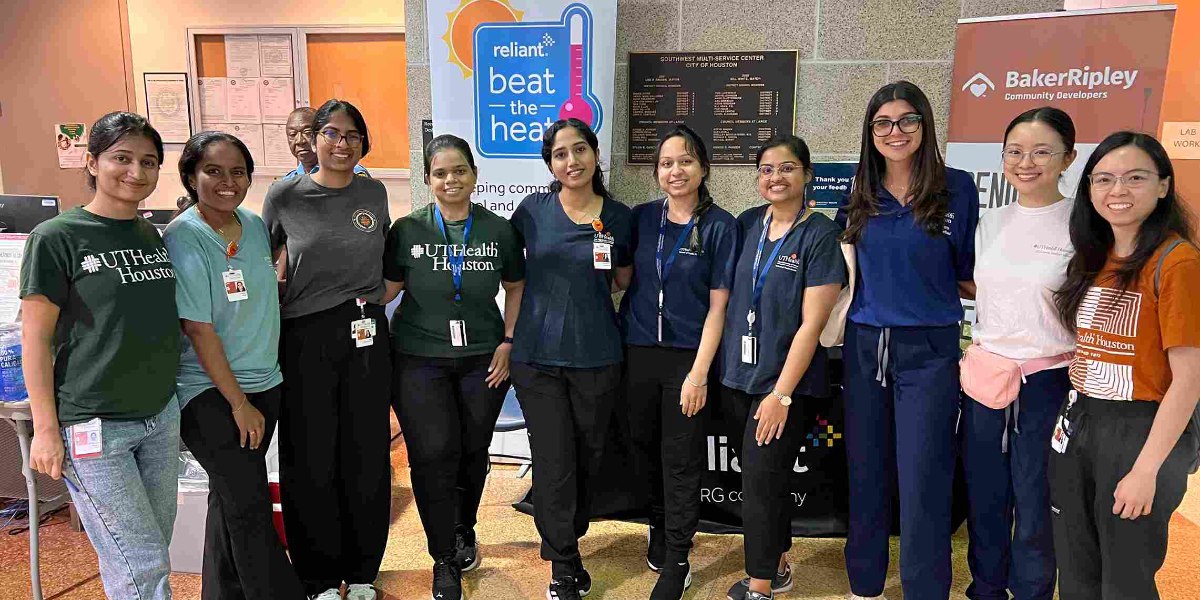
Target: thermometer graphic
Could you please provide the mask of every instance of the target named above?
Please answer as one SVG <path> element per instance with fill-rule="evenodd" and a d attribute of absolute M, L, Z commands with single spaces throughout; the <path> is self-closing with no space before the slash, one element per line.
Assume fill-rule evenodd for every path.
<path fill-rule="evenodd" d="M 559 109 L 559 119 L 576 118 L 590 125 L 594 124 L 594 114 L 592 109 L 583 96 L 584 68 L 584 30 L 583 15 L 573 14 L 570 18 L 570 96 Z"/>

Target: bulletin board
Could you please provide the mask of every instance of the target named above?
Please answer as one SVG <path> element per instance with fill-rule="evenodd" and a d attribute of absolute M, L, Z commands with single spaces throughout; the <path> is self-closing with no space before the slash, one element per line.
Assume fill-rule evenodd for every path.
<path fill-rule="evenodd" d="M 409 178 L 410 161 L 407 116 L 406 46 L 403 26 L 342 27 L 338 26 L 239 27 L 188 28 L 188 43 L 192 122 L 198 124 L 196 131 L 211 130 L 226 131 L 244 140 L 254 157 L 257 171 L 267 175 L 282 175 L 295 168 L 284 131 L 287 115 L 298 106 L 316 106 L 333 97 L 349 101 L 361 110 L 371 133 L 371 153 L 361 162 L 377 178 Z"/>

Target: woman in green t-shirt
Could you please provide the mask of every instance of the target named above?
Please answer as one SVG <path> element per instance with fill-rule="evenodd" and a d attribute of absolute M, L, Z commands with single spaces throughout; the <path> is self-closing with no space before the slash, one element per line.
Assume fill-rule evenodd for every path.
<path fill-rule="evenodd" d="M 95 549 L 106 594 L 113 598 L 170 599 L 168 550 L 176 514 L 177 470 L 180 412 L 174 393 L 180 346 L 180 329 L 175 301 L 175 276 L 165 246 L 153 224 L 138 215 L 138 205 L 156 189 L 163 152 L 161 137 L 142 116 L 117 111 L 101 118 L 91 127 L 85 166 L 93 197 L 85 206 L 73 208 L 36 227 L 26 243 L 20 284 L 25 380 L 28 388 L 35 430 L 31 451 L 31 467 L 55 479 L 64 478 L 85 529 Z"/>
<path fill-rule="evenodd" d="M 394 359 L 392 401 L 406 437 L 414 493 L 434 563 L 432 597 L 446 600 L 461 599 L 461 572 L 475 569 L 481 561 L 473 530 L 488 468 L 488 446 L 507 391 L 512 338 L 524 286 L 524 256 L 514 228 L 506 219 L 471 201 L 478 173 L 467 141 L 449 134 L 434 138 L 424 150 L 425 179 L 436 201 L 395 222 L 388 233 L 383 274 L 390 287 L 403 286 L 405 294 L 392 321 Z M 505 292 L 505 310 L 502 318 L 495 299 L 501 286 Z"/>

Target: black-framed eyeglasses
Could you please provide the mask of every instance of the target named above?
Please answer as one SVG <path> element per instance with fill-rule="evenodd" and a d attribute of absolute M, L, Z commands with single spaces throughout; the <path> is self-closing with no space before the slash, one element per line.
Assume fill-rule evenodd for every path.
<path fill-rule="evenodd" d="M 897 120 L 893 120 L 884 118 L 874 120 L 870 122 L 872 134 L 877 137 L 885 137 L 891 134 L 897 125 L 902 133 L 914 133 L 920 129 L 923 118 L 918 114 L 912 114 L 904 116 Z"/>
<path fill-rule="evenodd" d="M 348 146 L 353 148 L 360 146 L 364 138 L 359 132 L 354 131 L 344 134 L 336 130 L 330 129 L 320 131 L 320 135 L 331 145 L 337 145 L 340 141 L 345 140 Z"/>
<path fill-rule="evenodd" d="M 1012 149 L 1006 149 L 1002 152 L 1003 162 L 1008 165 L 1012 166 L 1019 165 L 1023 160 L 1028 155 L 1035 166 L 1044 166 L 1050 163 L 1054 156 L 1062 154 L 1066 154 L 1066 151 L 1053 152 L 1047 149 L 1037 149 L 1027 152 L 1023 152 L 1014 148 Z"/>

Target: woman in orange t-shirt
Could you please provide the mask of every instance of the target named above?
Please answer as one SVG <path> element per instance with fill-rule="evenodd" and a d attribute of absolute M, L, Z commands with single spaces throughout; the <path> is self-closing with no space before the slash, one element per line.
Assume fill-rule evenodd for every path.
<path fill-rule="evenodd" d="M 1076 357 L 1069 370 L 1074 389 L 1061 409 L 1051 441 L 1050 475 L 1053 526 L 1061 599 L 1158 599 L 1154 576 L 1165 560 L 1169 520 L 1187 489 L 1187 476 L 1197 457 L 1197 426 L 1188 426 L 1200 397 L 1200 313 L 1190 305 L 1200 294 L 1200 253 L 1192 243 L 1190 226 L 1175 192 L 1173 168 L 1162 145 L 1150 135 L 1122 131 L 1106 137 L 1086 162 L 1070 221 L 1070 236 L 1077 252 L 1068 266 L 1067 281 L 1055 297 L 1062 320 L 1077 332 Z"/>

